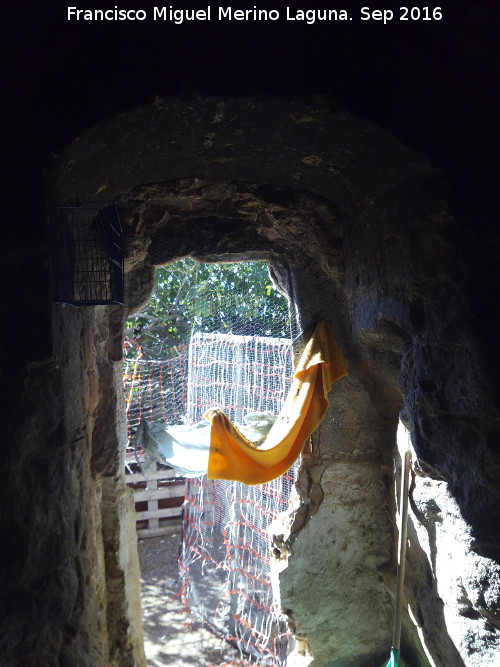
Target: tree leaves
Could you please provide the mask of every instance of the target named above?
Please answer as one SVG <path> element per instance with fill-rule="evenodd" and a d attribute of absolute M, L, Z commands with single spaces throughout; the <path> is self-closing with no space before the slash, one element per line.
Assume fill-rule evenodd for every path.
<path fill-rule="evenodd" d="M 146 358 L 155 359 L 167 358 L 176 354 L 176 348 L 188 344 L 191 334 L 196 331 L 230 333 L 248 335 L 290 337 L 288 306 L 287 300 L 272 285 L 265 262 L 246 262 L 226 264 L 201 264 L 190 258 L 184 258 L 174 263 L 157 269 L 157 278 L 155 290 L 147 307 L 126 322 L 126 336 L 130 339 L 136 339 L 141 345 Z M 134 356 L 133 347 L 127 346 L 128 354 Z"/>

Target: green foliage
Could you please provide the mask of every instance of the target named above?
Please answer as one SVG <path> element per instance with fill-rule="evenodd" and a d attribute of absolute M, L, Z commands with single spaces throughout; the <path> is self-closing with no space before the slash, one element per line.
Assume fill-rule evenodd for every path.
<path fill-rule="evenodd" d="M 189 258 L 185 258 L 167 266 L 158 268 L 155 290 L 149 303 L 144 310 L 128 320 L 126 324 L 126 335 L 131 339 L 135 338 L 140 341 L 146 357 L 152 359 L 166 358 L 174 354 L 176 347 L 188 344 L 191 333 L 199 331 L 229 333 L 248 335 L 290 337 L 288 302 L 272 285 L 265 262 L 253 262 L 222 264 L 201 264 Z M 131 356 L 135 355 L 135 350 L 129 347 Z"/>

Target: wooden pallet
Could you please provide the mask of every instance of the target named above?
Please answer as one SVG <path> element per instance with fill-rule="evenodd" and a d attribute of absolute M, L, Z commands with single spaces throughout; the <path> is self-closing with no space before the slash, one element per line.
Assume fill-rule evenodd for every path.
<path fill-rule="evenodd" d="M 174 476 L 173 469 L 159 469 L 154 463 L 146 475 L 140 473 L 126 474 L 126 484 L 133 489 L 136 512 L 137 536 L 141 538 L 157 536 L 180 532 L 182 505 L 184 498 L 185 479 Z"/>

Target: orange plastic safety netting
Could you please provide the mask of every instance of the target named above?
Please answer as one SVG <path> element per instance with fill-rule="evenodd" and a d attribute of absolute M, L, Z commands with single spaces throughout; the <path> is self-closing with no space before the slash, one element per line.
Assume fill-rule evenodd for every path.
<path fill-rule="evenodd" d="M 287 509 L 295 474 L 294 468 L 280 478 L 262 485 L 250 486 L 235 482 L 194 478 L 187 480 L 183 516 L 181 555 L 179 561 L 183 599 L 189 609 L 221 636 L 237 646 L 241 653 L 241 664 L 254 664 L 280 667 L 285 665 L 290 635 L 285 620 L 277 606 L 273 589 L 268 528 L 278 515 Z M 293 372 L 291 340 L 287 339 L 225 334 L 194 334 L 188 346 L 179 347 L 171 358 L 158 362 L 139 357 L 126 363 L 124 379 L 129 433 L 131 438 L 142 419 L 169 424 L 196 424 L 209 407 L 219 406 L 238 424 L 243 424 L 247 416 L 255 413 L 278 414 L 289 389 Z M 129 460 L 136 454 L 129 450 Z"/>
<path fill-rule="evenodd" d="M 245 657 L 256 664 L 280 667 L 286 665 L 290 635 L 285 619 L 276 605 L 272 582 L 269 537 L 267 528 L 280 512 L 286 511 L 294 477 L 292 469 L 288 474 L 263 485 L 249 487 L 237 482 L 214 480 L 190 480 L 187 486 L 184 512 L 182 551 L 179 563 L 183 582 L 183 597 L 190 608 L 219 634 L 236 645 Z"/>

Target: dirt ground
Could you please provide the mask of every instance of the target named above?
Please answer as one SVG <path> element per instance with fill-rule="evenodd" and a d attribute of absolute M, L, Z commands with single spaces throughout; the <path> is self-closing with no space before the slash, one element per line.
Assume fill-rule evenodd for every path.
<path fill-rule="evenodd" d="M 179 554 L 180 534 L 173 534 L 164 536 L 138 540 L 138 547 L 141 570 L 141 592 L 143 612 L 145 649 L 148 667 L 158 667 L 169 665 L 195 667 L 218 667 L 226 663 L 238 665 L 241 659 L 239 652 L 227 643 L 210 632 L 199 620 L 187 613 L 180 598 L 181 582 L 179 575 L 177 559 Z"/>

